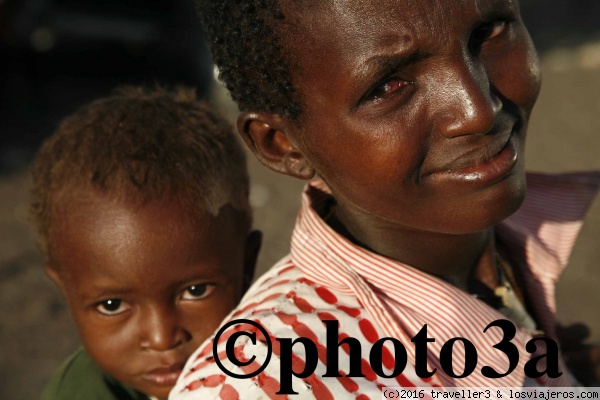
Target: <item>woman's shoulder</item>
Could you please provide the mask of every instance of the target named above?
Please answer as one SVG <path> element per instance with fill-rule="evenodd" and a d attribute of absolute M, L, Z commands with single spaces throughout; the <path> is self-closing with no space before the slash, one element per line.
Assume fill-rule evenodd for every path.
<path fill-rule="evenodd" d="M 284 315 L 293 315 L 297 317 L 314 317 L 321 313 L 343 314 L 353 318 L 359 317 L 364 310 L 354 293 L 349 293 L 338 291 L 331 287 L 324 286 L 313 281 L 288 257 L 277 264 L 265 274 L 251 287 L 238 306 L 232 313 L 229 319 L 244 318 L 250 318 L 269 319 L 275 317 L 280 318 Z"/>

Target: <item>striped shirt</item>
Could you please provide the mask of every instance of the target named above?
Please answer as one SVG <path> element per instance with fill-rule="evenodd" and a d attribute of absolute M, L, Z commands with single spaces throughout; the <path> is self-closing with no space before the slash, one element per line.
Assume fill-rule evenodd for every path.
<path fill-rule="evenodd" d="M 301 398 L 306 399 L 362 399 L 380 398 L 383 386 L 522 386 L 528 382 L 523 366 L 532 356 L 524 347 L 535 333 L 519 327 L 511 341 L 520 352 L 517 367 L 508 375 L 495 379 L 486 378 L 481 372 L 482 367 L 489 366 L 501 374 L 509 369 L 509 359 L 493 346 L 502 340 L 503 333 L 499 326 L 484 330 L 492 321 L 506 319 L 500 312 L 469 294 L 433 276 L 355 245 L 331 229 L 322 218 L 331 202 L 331 193 L 321 180 L 313 180 L 306 186 L 291 243 L 291 253 L 257 281 L 223 323 L 242 318 L 258 322 L 272 340 L 273 350 L 270 361 L 264 370 L 253 378 L 239 379 L 225 375 L 212 357 L 213 337 L 205 342 L 190 358 L 169 399 L 178 400 L 223 398 L 236 399 Z M 522 271 L 524 294 L 531 314 L 546 336 L 555 338 L 555 282 L 566 265 L 584 216 L 600 185 L 600 173 L 555 175 L 528 174 L 528 196 L 520 209 L 496 228 L 496 236 L 520 264 L 513 267 Z M 316 344 L 318 358 L 314 373 L 302 378 L 292 377 L 293 390 L 300 395 L 276 395 L 280 388 L 281 354 L 286 350 L 275 338 L 294 338 L 306 337 Z M 467 338 L 475 347 L 478 356 L 475 371 L 463 378 L 453 378 L 442 370 L 439 354 L 445 342 L 456 337 Z M 231 372 L 243 374 L 256 370 L 266 353 L 265 338 L 258 332 L 255 345 L 246 335 L 235 340 L 234 351 L 240 361 L 254 360 L 246 365 L 235 365 L 226 358 L 227 331 L 217 342 L 218 359 Z M 323 377 L 327 370 L 327 331 L 324 321 L 337 320 L 337 339 L 356 338 L 360 344 L 360 363 L 363 377 L 348 376 L 351 356 L 358 349 L 343 345 L 338 348 L 339 376 Z M 431 378 L 420 378 L 416 373 L 415 363 L 417 359 L 415 345 L 411 340 L 427 324 L 427 337 L 436 339 L 427 344 L 427 370 L 438 369 Z M 291 365 L 296 373 L 308 368 L 305 348 L 300 342 L 292 347 Z M 369 364 L 371 346 L 384 336 L 397 339 L 396 344 L 389 340 L 379 350 L 381 357 L 379 370 Z M 455 342 L 452 369 L 459 376 L 464 369 L 465 361 L 463 346 Z M 567 373 L 556 379 L 540 378 L 534 384 L 556 386 L 570 386 Z M 393 373 L 397 363 L 402 364 L 403 352 L 397 352 L 400 343 L 406 351 L 406 366 L 399 375 Z M 246 325 L 241 329 L 256 332 L 256 328 Z M 560 371 L 567 370 L 560 359 Z"/>

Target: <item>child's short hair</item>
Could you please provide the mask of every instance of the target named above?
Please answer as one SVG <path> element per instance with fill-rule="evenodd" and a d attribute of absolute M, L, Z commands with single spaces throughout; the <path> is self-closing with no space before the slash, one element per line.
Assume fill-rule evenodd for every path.
<path fill-rule="evenodd" d="M 286 54 L 280 43 L 277 24 L 285 19 L 279 7 L 280 0 L 196 0 L 197 7 L 204 30 L 210 44 L 213 60 L 219 69 L 219 77 L 243 112 L 250 109 L 282 114 L 294 120 L 301 112 L 301 102 L 292 82 L 290 71 L 292 58 L 292 54 Z"/>
<path fill-rule="evenodd" d="M 42 146 L 32 168 L 33 183 L 31 213 L 36 226 L 41 249 L 50 259 L 52 253 L 51 220 L 58 205 L 68 206 L 69 202 L 87 192 L 95 191 L 114 199 L 141 204 L 154 200 L 177 200 L 191 215 L 191 219 L 200 214 L 216 215 L 222 206 L 228 204 L 241 211 L 241 229 L 250 229 L 251 215 L 248 199 L 249 187 L 245 155 L 230 125 L 219 116 L 206 104 L 197 100 L 194 89 L 179 88 L 171 91 L 158 87 L 151 89 L 136 87 L 125 87 L 115 91 L 114 95 L 93 102 L 63 120 L 56 131 Z"/>

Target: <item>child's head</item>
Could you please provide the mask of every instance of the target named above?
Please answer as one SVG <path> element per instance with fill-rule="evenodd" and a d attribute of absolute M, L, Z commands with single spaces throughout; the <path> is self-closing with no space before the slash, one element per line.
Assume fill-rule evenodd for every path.
<path fill-rule="evenodd" d="M 212 46 L 214 59 L 226 84 L 243 111 L 237 128 L 261 161 L 274 170 L 305 179 L 317 173 L 329 184 L 345 222 L 371 220 L 376 227 L 386 223 L 412 231 L 460 234 L 479 231 L 498 222 L 514 212 L 524 198 L 525 184 L 523 154 L 526 125 L 539 90 L 539 68 L 535 50 L 520 18 L 517 0 L 403 0 L 283 1 L 199 1 L 199 11 Z"/>
<path fill-rule="evenodd" d="M 46 270 L 65 295 L 86 349 L 99 366 L 120 381 L 150 395 L 165 398 L 189 355 L 208 337 L 239 300 L 253 272 L 260 236 L 251 230 L 251 213 L 248 201 L 248 182 L 244 154 L 229 126 L 206 105 L 197 101 L 192 90 L 178 89 L 172 92 L 161 89 L 124 88 L 113 95 L 90 104 L 64 120 L 52 137 L 46 141 L 33 165 L 33 191 L 32 214 L 37 225 L 41 247 L 47 258 Z"/>

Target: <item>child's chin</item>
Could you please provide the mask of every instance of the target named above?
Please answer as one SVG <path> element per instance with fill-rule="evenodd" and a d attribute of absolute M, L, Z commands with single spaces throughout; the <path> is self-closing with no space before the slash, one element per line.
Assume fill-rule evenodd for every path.
<path fill-rule="evenodd" d="M 154 388 L 153 390 L 143 391 L 141 391 L 147 395 L 157 398 L 159 400 L 167 400 L 171 389 L 173 388 L 171 387 L 168 387 L 164 388 Z"/>
<path fill-rule="evenodd" d="M 157 384 L 150 382 L 144 382 L 142 383 L 138 382 L 138 385 L 129 385 L 138 391 L 152 397 L 156 398 L 160 400 L 167 400 L 170 392 L 174 385 L 174 382 L 168 384 L 164 382 Z"/>

